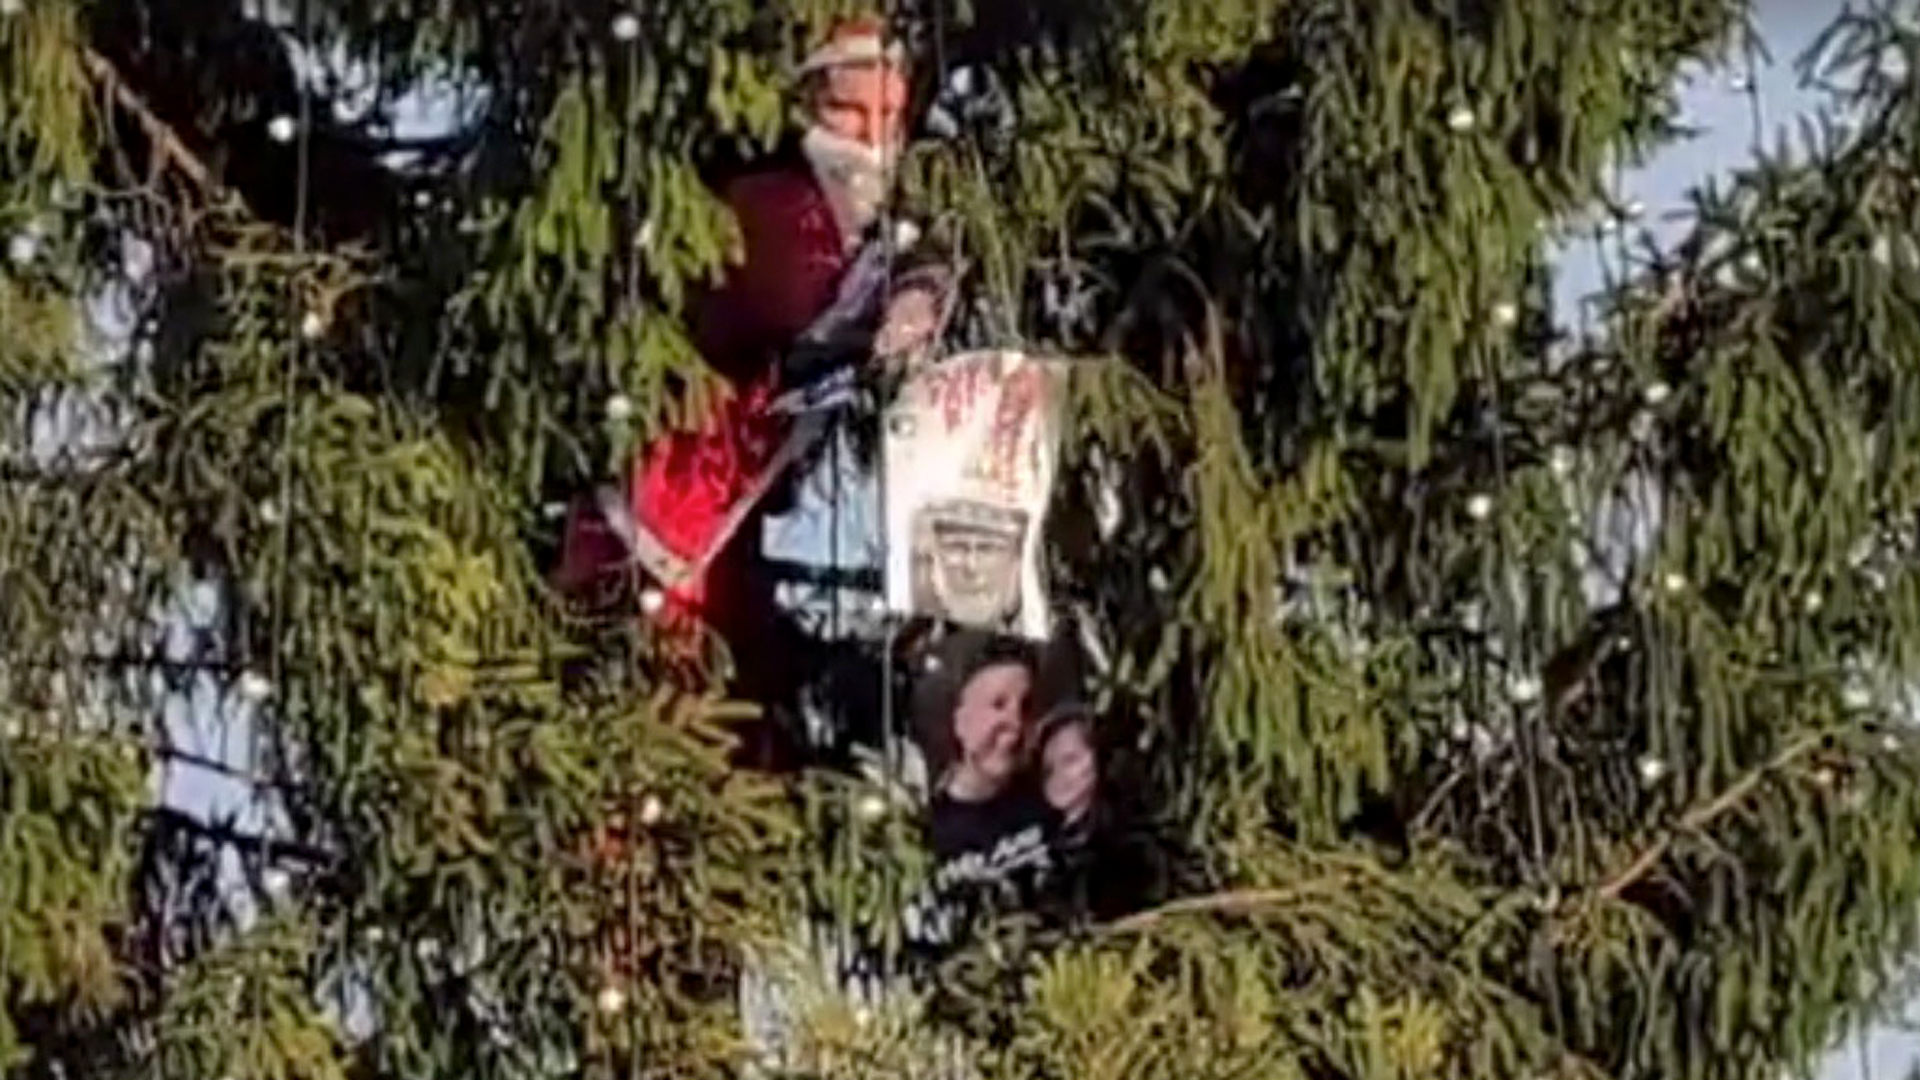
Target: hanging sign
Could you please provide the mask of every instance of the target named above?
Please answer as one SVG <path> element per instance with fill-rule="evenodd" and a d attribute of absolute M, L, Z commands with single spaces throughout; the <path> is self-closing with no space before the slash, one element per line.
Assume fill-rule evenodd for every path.
<path fill-rule="evenodd" d="M 1051 622 L 1043 571 L 1043 526 L 1056 475 L 1065 365 L 1007 350 L 963 353 L 911 371 L 887 416 L 884 446 L 883 499 L 886 535 L 885 581 L 888 605 L 893 612 L 1038 639 L 1049 636 Z"/>

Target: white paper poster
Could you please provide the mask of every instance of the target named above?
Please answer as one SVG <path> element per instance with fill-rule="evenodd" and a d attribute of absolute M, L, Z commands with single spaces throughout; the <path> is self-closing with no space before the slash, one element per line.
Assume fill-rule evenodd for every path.
<path fill-rule="evenodd" d="M 1008 351 L 962 353 L 918 368 L 908 377 L 888 413 L 884 443 L 883 500 L 887 544 L 885 580 L 888 607 L 897 614 L 931 618 L 1042 640 L 1049 636 L 1051 619 L 1043 572 L 1043 526 L 1056 475 L 1065 365 Z"/>

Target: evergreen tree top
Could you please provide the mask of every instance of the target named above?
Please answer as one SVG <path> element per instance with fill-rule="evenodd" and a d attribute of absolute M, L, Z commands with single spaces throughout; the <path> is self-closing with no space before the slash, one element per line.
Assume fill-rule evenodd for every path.
<path fill-rule="evenodd" d="M 1052 565 L 1105 655 L 1095 702 L 1153 824 L 1154 905 L 1063 938 L 1004 925 L 954 962 L 938 1018 L 893 999 L 863 1017 L 829 999 L 798 1041 L 805 1075 L 940 1075 L 956 1053 L 980 1076 L 1760 1077 L 1807 1064 L 1873 1007 L 1914 938 L 1920 793 L 1903 693 L 1920 653 L 1912 521 L 1919 505 L 1913 31 L 1893 7 L 1844 16 L 1817 52 L 1855 120 L 1698 197 L 1698 225 L 1623 282 L 1600 340 L 1564 342 L 1546 308 L 1548 233 L 1606 207 L 1613 168 L 1669 136 L 1674 72 L 1740 43 L 1751 11 L 1733 1 L 923 3 L 887 12 L 914 59 L 918 132 L 904 202 L 969 269 L 964 341 L 1055 350 L 1077 358 L 1071 462 Z M 750 1068 L 734 977 L 813 904 L 883 936 L 923 868 L 906 815 L 864 815 L 862 781 L 827 775 L 784 786 L 727 762 L 732 703 L 670 687 L 645 638 L 597 636 L 570 619 L 541 582 L 555 503 L 721 392 L 689 341 L 684 312 L 739 240 L 709 181 L 788 135 L 801 61 L 848 4 L 722 0 L 665 4 L 0 0 L 0 792 L 0 1059 L 21 1076 L 735 1075 Z M 226 822 L 161 803 L 153 778 L 188 767 L 227 772 L 257 812 Z M 393 103 L 429 82 L 457 96 L 449 131 L 418 140 L 396 130 Z M 249 747 L 226 759 L 182 743 L 183 713 Z M 1115 535 L 1089 527 L 1108 489 L 1123 506 Z M 97 333 L 107 296 L 128 333 Z"/>

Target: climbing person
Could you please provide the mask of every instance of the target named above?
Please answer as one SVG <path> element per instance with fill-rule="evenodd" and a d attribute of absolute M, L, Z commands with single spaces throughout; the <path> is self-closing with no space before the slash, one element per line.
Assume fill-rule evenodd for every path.
<path fill-rule="evenodd" d="M 877 18 L 841 22 L 798 72 L 806 128 L 780 151 L 729 180 L 721 194 L 740 226 L 740 255 L 719 286 L 697 300 L 691 320 L 695 345 L 732 391 L 694 430 L 672 432 L 641 450 L 625 492 L 581 501 L 570 520 L 557 583 L 575 594 L 608 573 L 629 574 L 635 561 L 651 580 L 640 598 L 658 624 L 710 628 L 726 642 L 734 660 L 736 695 L 764 706 L 788 703 L 810 667 L 800 630 L 777 607 L 774 578 L 762 551 L 764 517 L 786 509 L 796 420 L 773 407 L 782 394 L 830 369 L 868 360 L 877 335 L 890 350 L 913 350 L 925 341 L 924 311 L 908 305 L 898 319 L 885 320 L 889 253 L 897 237 L 876 235 L 906 132 L 907 74 L 904 55 Z M 780 769 L 792 756 L 763 740 L 749 762 Z"/>

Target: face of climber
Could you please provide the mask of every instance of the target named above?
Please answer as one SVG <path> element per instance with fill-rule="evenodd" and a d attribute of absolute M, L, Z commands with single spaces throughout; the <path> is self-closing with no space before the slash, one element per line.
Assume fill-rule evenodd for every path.
<path fill-rule="evenodd" d="M 905 75 L 897 65 L 876 63 L 840 65 L 822 73 L 814 101 L 814 124 L 837 138 L 874 149 L 891 151 L 901 143 L 904 132 L 903 115 L 907 94 Z"/>
<path fill-rule="evenodd" d="M 811 123 L 801 145 L 834 206 L 844 231 L 851 236 L 865 229 L 878 215 L 891 186 L 894 166 L 904 134 L 903 114 L 907 84 L 896 66 L 873 63 L 838 66 L 819 74 L 812 103 Z"/>
<path fill-rule="evenodd" d="M 999 662 L 974 674 L 962 688 L 954 715 L 954 735 L 959 751 L 958 769 L 968 785 L 982 795 L 1007 783 L 1020 768 L 1032 674 L 1024 664 Z"/>
<path fill-rule="evenodd" d="M 1091 808 L 1097 779 L 1097 759 L 1089 728 L 1084 722 L 1071 722 L 1056 728 L 1047 739 L 1042 754 L 1044 795 L 1049 803 L 1070 821 L 1078 820 Z"/>

